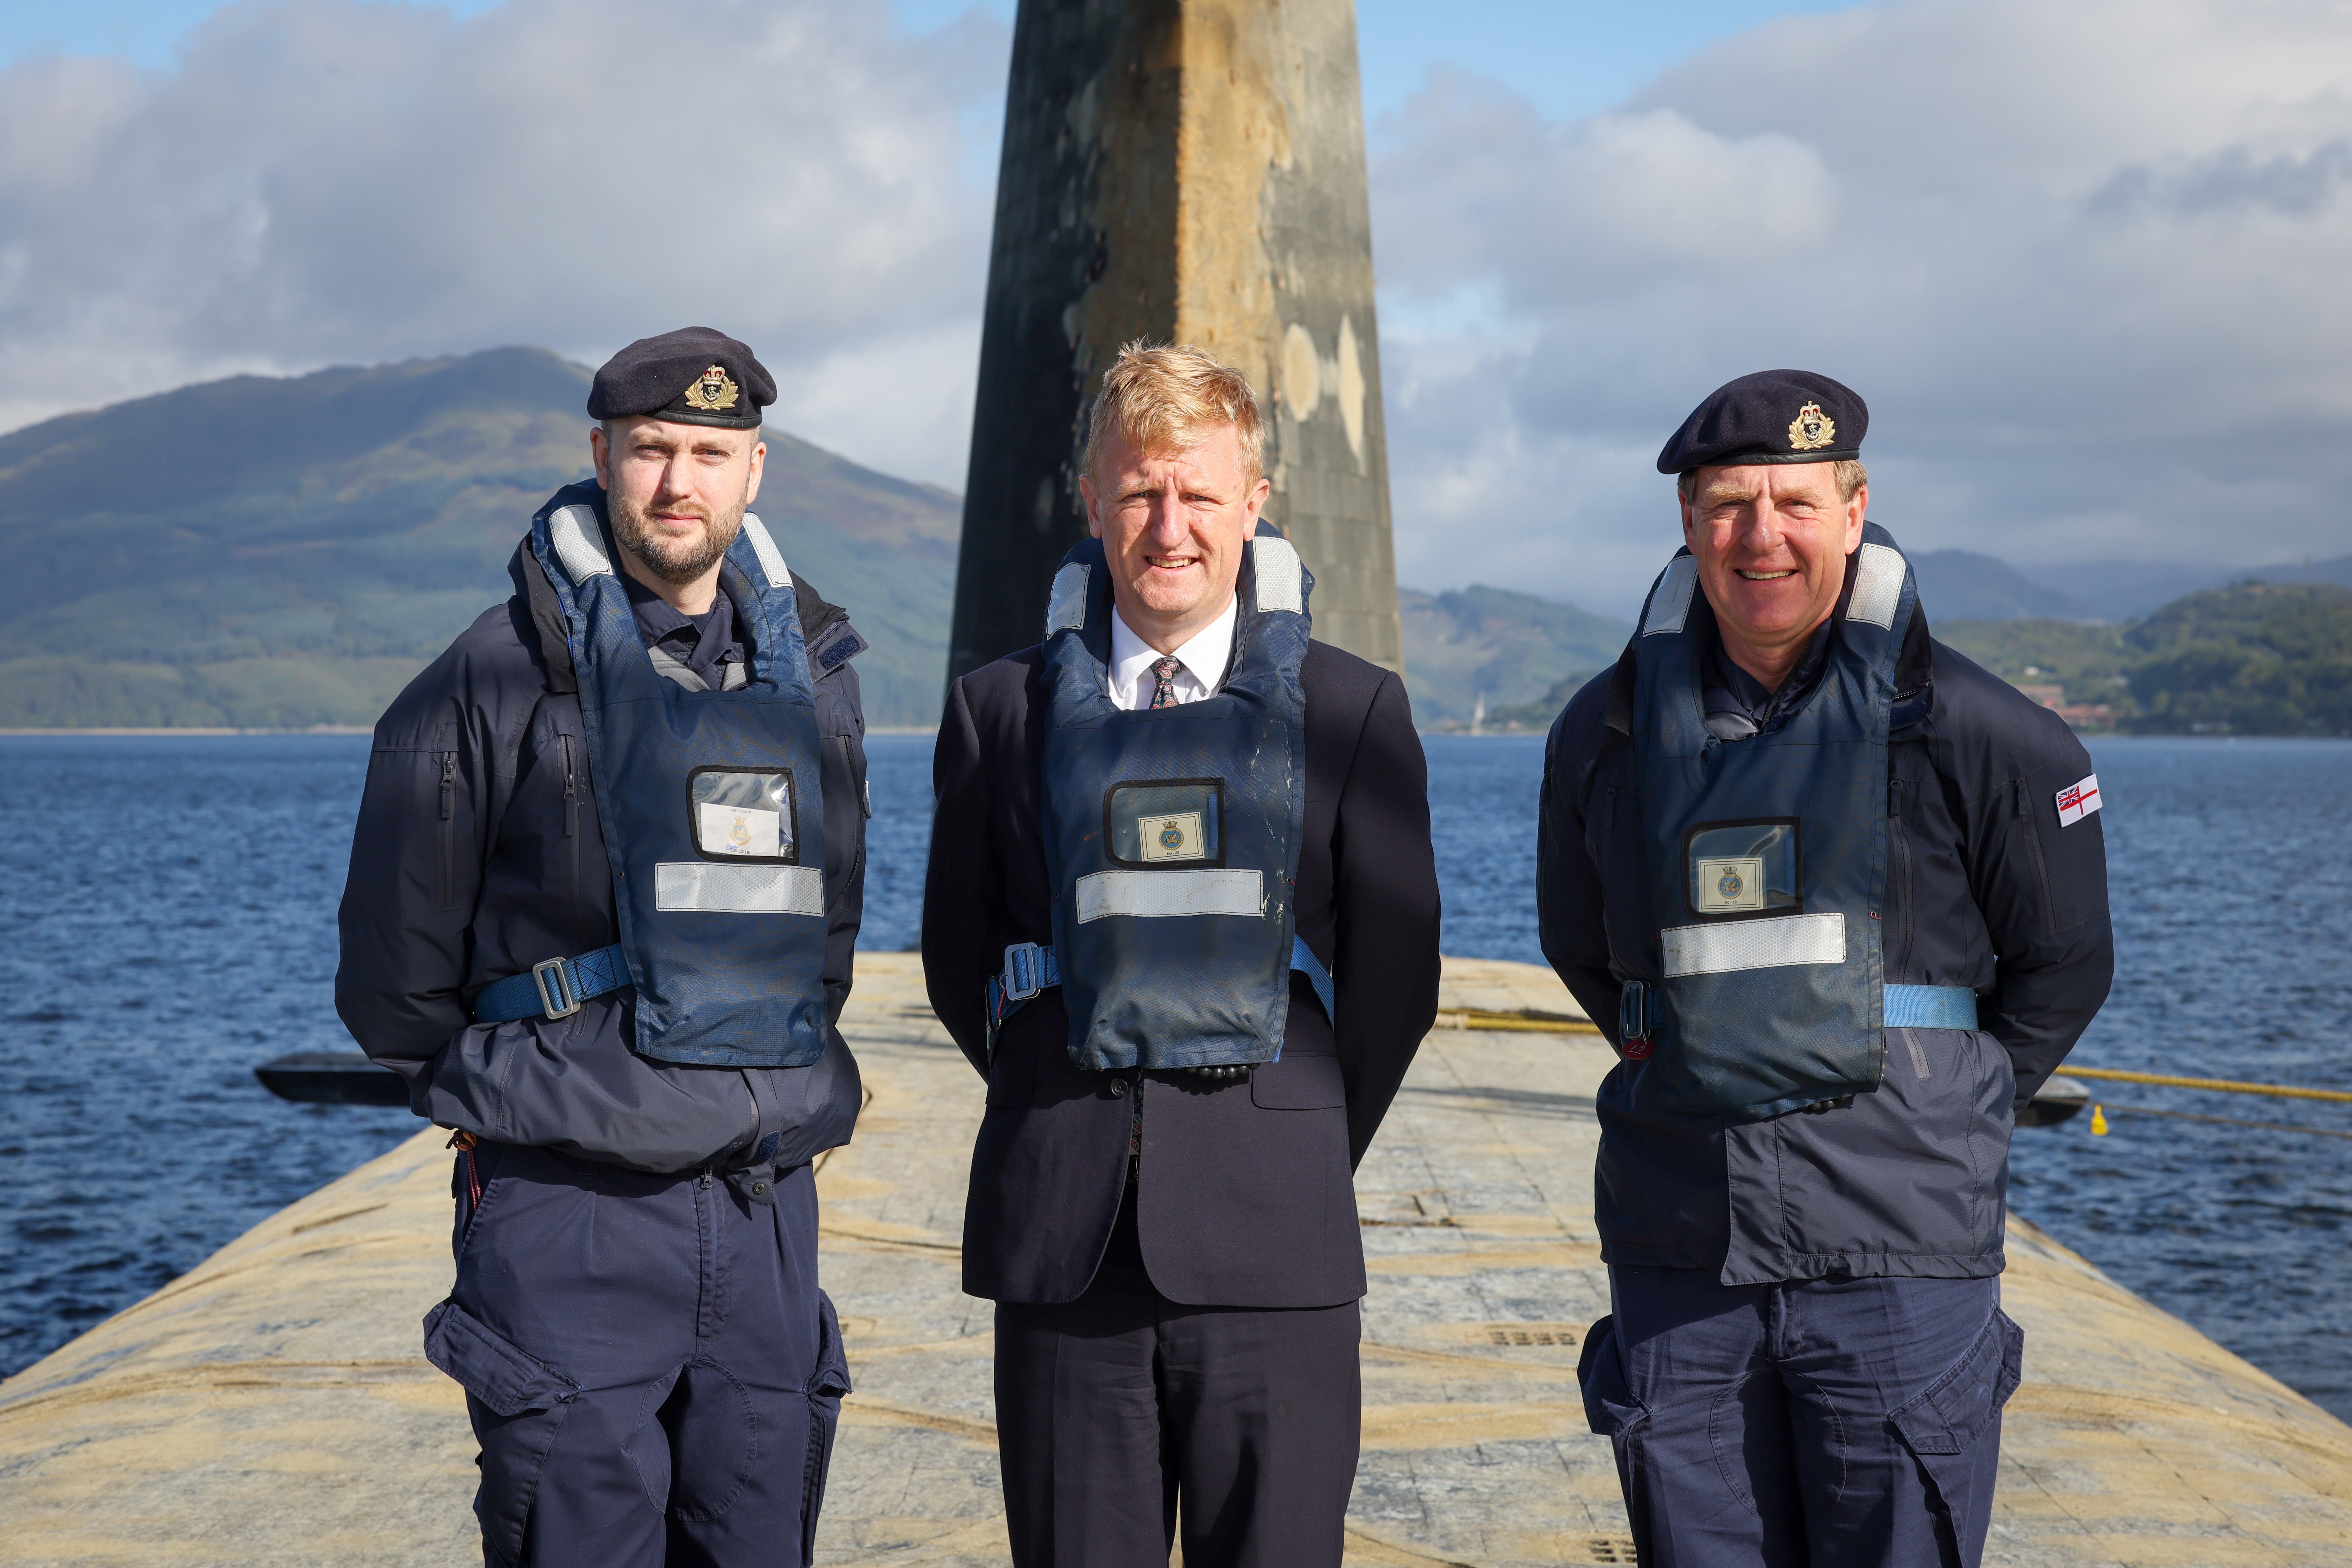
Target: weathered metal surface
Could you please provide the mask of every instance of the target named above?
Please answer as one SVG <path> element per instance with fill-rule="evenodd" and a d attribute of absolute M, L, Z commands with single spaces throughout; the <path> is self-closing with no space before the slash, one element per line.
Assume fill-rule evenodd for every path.
<path fill-rule="evenodd" d="M 0 1563 L 444 1565 L 472 1561 L 470 1444 L 457 1392 L 417 1356 L 418 1319 L 447 1285 L 448 1165 L 437 1134 L 426 1133 L 273 1217 L 182 1279 L 0 1385 Z M 1611 1060 L 1598 1037 L 1441 1029 L 1432 1035 L 1358 1184 L 1372 1283 L 1366 1307 L 1365 1447 L 1350 1524 L 1350 1563 L 1468 1566 L 1632 1562 L 1606 1443 L 1586 1432 L 1572 1373 L 1580 1342 L 1607 1294 L 1591 1217 L 1591 1089 Z M 2039 1568 L 2340 1564 L 2352 1559 L 2352 1430 L 2021 1224 L 2013 1225 L 2005 1305 L 2028 1331 L 2026 1382 L 2011 1405 L 1990 1563 Z M 856 1141 L 823 1169 L 825 1283 L 841 1309 L 858 1390 L 847 1402 L 822 1535 L 822 1563 L 878 1564 L 1003 1564 L 989 1379 L 991 1308 L 956 1289 L 961 1194 L 981 1087 L 929 1015 L 911 955 L 866 954 L 848 1026 L 873 1094 Z M 1447 1007 L 1492 1014 L 1575 1014 L 1574 1005 L 1543 970 L 1486 962 L 1448 963 Z"/>
<path fill-rule="evenodd" d="M 1084 531 L 1076 482 L 1084 419 L 1103 373 L 1121 344 L 1138 339 L 1198 343 L 1246 373 L 1268 413 L 1269 517 L 1295 542 L 1316 575 L 1317 636 L 1392 668 L 1401 666 L 1353 0 L 1023 0 L 1016 21 L 950 658 L 950 677 L 1038 640 L 1054 564 Z"/>

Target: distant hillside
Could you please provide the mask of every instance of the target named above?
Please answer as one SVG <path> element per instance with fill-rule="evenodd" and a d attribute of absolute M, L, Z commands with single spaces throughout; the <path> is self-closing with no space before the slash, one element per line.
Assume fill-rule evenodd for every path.
<path fill-rule="evenodd" d="M 2074 721 L 2150 733 L 2352 734 L 2352 585 L 2249 583 L 2189 595 L 2126 626 L 2050 618 L 1929 619 L 1937 637 L 2007 680 L 2064 701 Z M 1426 728 L 1465 728 L 1479 692 L 1486 694 L 1485 726 L 1493 730 L 1544 730 L 1589 676 L 1615 661 L 1633 626 L 1534 596 L 1475 587 L 1448 595 L 1403 594 L 1408 676 L 1418 721 Z"/>
<path fill-rule="evenodd" d="M 1932 619 L 2002 620 L 2033 617 L 2084 621 L 2100 618 L 2087 605 L 2067 595 L 2034 584 L 1998 558 L 1959 550 L 1925 552 L 1910 557 L 1922 599 Z"/>
<path fill-rule="evenodd" d="M 2000 677 L 2020 685 L 2062 685 L 2068 700 L 2128 705 L 2131 701 L 2125 672 L 2135 655 L 2121 626 L 2042 618 L 1991 620 L 1941 620 L 1929 616 L 1933 635 Z"/>
<path fill-rule="evenodd" d="M 2032 687 L 2061 686 L 2067 703 L 2106 703 L 2118 728 L 2147 733 L 2352 734 L 2352 587 L 2327 584 L 2242 584 L 2185 596 L 2126 626 L 2085 626 L 2049 620 L 1932 623 L 1937 637 L 2011 682 Z"/>
<path fill-rule="evenodd" d="M 2120 623 L 2145 616 L 2183 596 L 2247 580 L 2278 583 L 2317 583 L 2352 585 L 2352 554 L 2306 563 L 2221 568 L 2134 561 L 2095 561 L 2035 569 L 2031 576 L 2042 586 L 2081 601 L 2101 619 Z"/>
<path fill-rule="evenodd" d="M 290 378 L 237 377 L 56 419 L 0 437 L 0 544 L 12 566 L 0 579 L 0 727 L 369 725 L 401 686 L 482 609 L 510 592 L 503 568 L 531 512 L 551 489 L 587 472 L 584 369 L 541 350 L 519 348 Z M 759 511 L 795 568 L 852 613 L 874 648 L 859 659 L 871 722 L 927 724 L 937 719 L 960 510 L 951 494 L 879 475 L 773 430 Z"/>
<path fill-rule="evenodd" d="M 2139 657 L 2127 674 L 2140 710 L 2131 727 L 2149 731 L 2264 734 L 2352 734 L 2352 588 L 2332 584 L 2244 584 L 2192 595 L 2164 607 L 2131 629 L 2127 638 Z"/>
<path fill-rule="evenodd" d="M 1424 727 L 1468 723 L 1482 695 L 1488 712 L 1540 703 L 1563 679 L 1614 662 L 1633 631 L 1633 624 L 1547 599 L 1475 584 L 1465 589 L 1434 595 L 1406 590 L 1400 592 L 1407 682 L 1416 721 Z"/>

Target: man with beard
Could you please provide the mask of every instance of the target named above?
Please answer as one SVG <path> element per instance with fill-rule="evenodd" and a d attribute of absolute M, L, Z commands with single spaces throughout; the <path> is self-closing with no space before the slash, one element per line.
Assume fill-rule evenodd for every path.
<path fill-rule="evenodd" d="M 369 1055 L 407 1079 L 415 1112 L 454 1131 L 457 1282 L 425 1321 L 426 1355 L 465 1388 L 483 1473 L 476 1506 L 489 1564 L 806 1563 L 845 1375 L 835 1316 L 817 1284 L 814 1155 L 848 1141 L 861 1098 L 856 1067 L 837 1030 L 861 911 L 865 788 L 855 630 L 784 560 L 750 507 L 763 475 L 761 411 L 774 382 L 740 342 L 696 327 L 631 343 L 597 373 L 588 403 L 594 479 L 563 487 L 540 509 L 509 566 L 515 595 L 485 614 L 397 699 L 377 726 L 341 920 L 338 1012 Z"/>

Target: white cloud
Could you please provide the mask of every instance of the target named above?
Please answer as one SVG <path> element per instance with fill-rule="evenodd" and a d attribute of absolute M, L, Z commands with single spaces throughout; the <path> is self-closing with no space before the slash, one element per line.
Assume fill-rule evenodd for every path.
<path fill-rule="evenodd" d="M 1002 93 L 1003 28 L 980 14 L 927 37 L 898 32 L 880 0 L 703 0 L 686 12 L 606 0 L 518 0 L 458 23 L 431 9 L 321 0 L 230 5 L 191 34 L 174 70 L 143 74 L 119 61 L 50 57 L 0 70 L 0 427 L 206 377 L 534 342 L 594 363 L 628 339 L 694 321 L 746 338 L 777 374 L 794 431 L 896 471 L 960 486 L 986 256 L 989 194 L 965 177 L 969 111 Z"/>
<path fill-rule="evenodd" d="M 1776 365 L 1805 365 L 1849 381 L 1871 402 L 1874 511 L 1910 545 L 1979 549 L 2028 564 L 2133 556 L 2242 566 L 2352 551 L 2352 523 L 2334 473 L 2352 425 L 2352 6 L 2311 2 L 1916 0 L 1822 17 L 1787 17 L 1685 61 L 1612 114 L 1550 123 L 1493 85 L 1446 77 L 1378 129 L 1373 188 L 1402 577 L 1418 584 L 1549 583 L 1559 595 L 1624 612 L 1673 543 L 1671 490 L 1650 467 L 1657 447 L 1700 395 L 1735 374 Z"/>
<path fill-rule="evenodd" d="M 1611 113 L 1558 121 L 1482 79 L 1449 73 L 1376 129 L 1373 196 L 1401 577 L 1415 586 L 1502 582 L 1625 610 L 1673 537 L 1669 492 L 1649 460 L 1693 402 L 1735 374 L 1794 363 L 1847 379 L 1871 401 L 1877 513 L 1909 544 L 1981 548 L 2027 564 L 2121 555 L 2242 565 L 2352 551 L 2332 471 L 2352 416 L 2352 6 L 2344 0 L 1905 0 L 1772 23 L 1693 57 Z M 592 363 L 630 338 L 694 320 L 737 331 L 779 373 L 783 426 L 885 469 L 961 487 L 987 253 L 993 125 L 1008 43 L 1003 20 L 981 11 L 929 35 L 898 28 L 882 0 L 707 0 L 674 15 L 614 0 L 515 0 L 471 17 L 351 0 L 250 0 L 199 26 L 168 72 L 81 58 L 28 58 L 0 71 L 0 427 L 207 377 L 539 342 Z"/>

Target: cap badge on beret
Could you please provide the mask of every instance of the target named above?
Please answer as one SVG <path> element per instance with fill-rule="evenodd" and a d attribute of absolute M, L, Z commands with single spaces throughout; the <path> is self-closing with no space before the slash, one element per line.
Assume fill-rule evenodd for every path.
<path fill-rule="evenodd" d="M 1833 444 L 1836 427 L 1833 420 L 1824 414 L 1817 402 L 1807 402 L 1787 429 L 1791 449 L 1806 451 L 1828 447 Z"/>
<path fill-rule="evenodd" d="M 710 364 L 684 392 L 685 402 L 692 408 L 712 412 L 727 410 L 734 406 L 739 397 L 739 388 L 721 364 Z"/>

